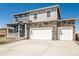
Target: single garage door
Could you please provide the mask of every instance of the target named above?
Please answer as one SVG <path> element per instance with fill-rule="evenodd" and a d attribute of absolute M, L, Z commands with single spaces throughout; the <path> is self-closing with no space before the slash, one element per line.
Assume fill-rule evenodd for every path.
<path fill-rule="evenodd" d="M 35 40 L 52 40 L 52 28 L 31 28 L 30 31 L 30 39 Z"/>
<path fill-rule="evenodd" d="M 67 28 L 63 27 L 65 28 L 60 28 L 59 31 L 59 39 L 62 40 L 73 40 L 73 28 Z"/>

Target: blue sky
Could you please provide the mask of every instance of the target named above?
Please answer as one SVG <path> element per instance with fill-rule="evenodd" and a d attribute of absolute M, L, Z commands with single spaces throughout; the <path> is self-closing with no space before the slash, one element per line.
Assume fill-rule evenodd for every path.
<path fill-rule="evenodd" d="M 61 15 L 62 18 L 79 18 L 79 4 L 75 3 L 68 3 L 70 4 L 66 3 L 61 4 L 63 3 L 59 4 L 60 3 L 35 3 L 37 4 L 31 3 L 32 4 L 28 3 L 0 3 L 0 27 L 4 27 L 6 25 L 4 24 L 12 23 L 13 19 L 13 14 L 24 12 L 28 10 L 30 10 L 44 7 L 55 5 L 60 5 Z M 77 21 L 76 24 L 76 31 L 79 32 L 79 21 Z"/>

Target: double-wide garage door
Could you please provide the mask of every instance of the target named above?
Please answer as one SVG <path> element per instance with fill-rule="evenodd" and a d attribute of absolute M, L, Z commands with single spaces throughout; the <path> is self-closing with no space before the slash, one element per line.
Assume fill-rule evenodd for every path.
<path fill-rule="evenodd" d="M 52 40 L 52 28 L 31 28 L 30 31 L 30 38 L 34 40 L 36 39 L 37 40 Z"/>

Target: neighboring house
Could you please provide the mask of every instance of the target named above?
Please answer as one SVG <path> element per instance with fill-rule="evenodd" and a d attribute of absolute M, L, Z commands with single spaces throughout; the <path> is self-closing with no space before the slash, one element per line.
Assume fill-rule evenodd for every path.
<path fill-rule="evenodd" d="M 7 36 L 8 37 L 26 37 L 27 39 L 36 40 L 75 40 L 75 21 L 76 19 L 75 18 L 63 19 L 62 20 L 61 15 L 59 5 L 54 5 L 56 6 L 51 6 L 38 9 L 26 11 L 27 12 L 16 14 L 14 15 L 14 19 L 12 24 L 7 24 L 8 31 Z"/>
<path fill-rule="evenodd" d="M 7 36 L 7 28 L 0 28 L 0 38 L 3 38 Z"/>

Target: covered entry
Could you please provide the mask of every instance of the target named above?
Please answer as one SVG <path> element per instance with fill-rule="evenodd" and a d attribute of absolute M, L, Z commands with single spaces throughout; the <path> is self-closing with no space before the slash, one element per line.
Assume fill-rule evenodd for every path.
<path fill-rule="evenodd" d="M 73 27 L 59 27 L 58 30 L 58 36 L 59 40 L 73 40 Z"/>
<path fill-rule="evenodd" d="M 26 29 L 25 31 L 26 27 L 25 25 L 27 24 L 20 22 L 19 23 L 7 24 L 7 29 L 8 29 L 7 33 L 7 37 L 25 37 L 26 35 L 25 36 L 26 33 Z"/>
<path fill-rule="evenodd" d="M 53 37 L 52 32 L 52 28 L 50 27 L 45 27 L 41 28 L 30 28 L 30 39 L 35 40 L 52 40 L 52 35 Z"/>

